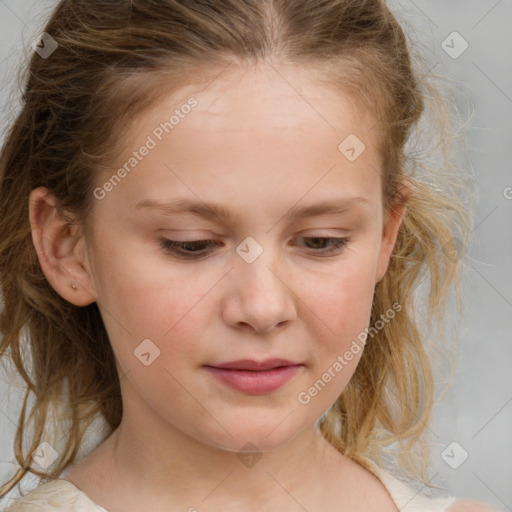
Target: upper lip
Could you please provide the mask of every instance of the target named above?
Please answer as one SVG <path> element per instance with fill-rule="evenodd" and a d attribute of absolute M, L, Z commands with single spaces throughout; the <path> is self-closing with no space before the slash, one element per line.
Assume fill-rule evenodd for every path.
<path fill-rule="evenodd" d="M 289 360 L 278 358 L 270 359 L 262 361 L 251 360 L 247 359 L 213 364 L 215 365 L 206 365 L 211 366 L 218 368 L 229 369 L 262 371 L 284 366 L 295 366 L 301 364 Z"/>

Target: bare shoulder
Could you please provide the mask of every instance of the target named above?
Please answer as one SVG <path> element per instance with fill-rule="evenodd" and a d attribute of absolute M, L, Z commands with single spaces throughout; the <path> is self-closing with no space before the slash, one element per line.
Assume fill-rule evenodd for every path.
<path fill-rule="evenodd" d="M 447 512 L 500 512 L 495 508 L 489 505 L 481 502 L 469 500 L 461 500 L 456 502 L 447 509 Z"/>

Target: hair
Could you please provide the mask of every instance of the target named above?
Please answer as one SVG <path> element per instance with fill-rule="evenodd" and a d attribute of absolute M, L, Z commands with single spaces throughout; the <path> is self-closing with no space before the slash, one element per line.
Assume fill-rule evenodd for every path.
<path fill-rule="evenodd" d="M 76 460 L 83 438 L 94 419 L 102 416 L 111 432 L 121 423 L 123 407 L 114 355 L 96 303 L 81 308 L 66 301 L 50 286 L 42 271 L 31 238 L 28 196 L 35 187 L 46 187 L 55 195 L 57 211 L 89 229 L 95 177 L 120 155 L 129 122 L 173 88 L 196 81 L 200 84 L 229 66 L 266 62 L 285 63 L 311 69 L 318 81 L 340 94 L 347 94 L 375 117 L 380 152 L 384 221 L 397 204 L 407 204 L 387 273 L 375 288 L 371 316 L 372 327 L 398 303 L 402 309 L 380 329 L 373 329 L 349 384 L 319 423 L 322 435 L 342 453 L 366 466 L 368 458 L 381 464 L 387 448 L 394 446 L 403 473 L 428 483 L 429 443 L 424 440 L 435 400 L 432 343 L 434 332 L 445 334 L 446 314 L 453 290 L 460 313 L 460 280 L 472 226 L 468 173 L 456 164 L 450 151 L 455 145 L 454 115 L 432 73 L 421 73 L 422 57 L 416 55 L 400 24 L 383 0 L 119 0 L 115 2 L 60 0 L 44 29 L 59 45 L 47 60 L 34 53 L 24 71 L 21 109 L 7 131 L 0 158 L 0 281 L 3 304 L 0 320 L 2 361 L 8 359 L 26 387 L 13 446 L 19 470 L 0 490 L 2 497 L 29 472 L 47 481 L 55 478 Z M 45 472 L 33 466 L 31 455 L 46 437 L 45 428 L 57 428 L 64 421 L 70 422 L 58 460 Z M 62 406 L 60 416 L 52 418 L 50 412 L 53 406 Z M 404 182 L 411 193 L 407 198 L 399 189 Z M 438 160 L 428 158 L 438 150 Z"/>

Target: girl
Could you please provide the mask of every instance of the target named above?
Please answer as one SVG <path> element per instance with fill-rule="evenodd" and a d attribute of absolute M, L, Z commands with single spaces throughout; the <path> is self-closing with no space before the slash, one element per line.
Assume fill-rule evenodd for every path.
<path fill-rule="evenodd" d="M 4 301 L 0 354 L 11 359 L 28 386 L 16 433 L 15 454 L 21 470 L 1 489 L 4 496 L 28 471 L 41 477 L 42 485 L 11 504 L 9 510 L 152 511 L 285 510 L 334 511 L 461 510 L 488 511 L 486 505 L 420 494 L 384 469 L 385 447 L 394 443 L 403 474 L 427 482 L 428 451 L 424 434 L 433 404 L 433 377 L 416 295 L 422 282 L 429 284 L 425 315 L 441 328 L 450 285 L 457 285 L 471 223 L 463 204 L 464 181 L 447 160 L 443 182 L 405 148 L 428 105 L 423 88 L 444 106 L 435 89 L 414 68 L 403 31 L 382 0 L 123 0 L 114 2 L 61 0 L 34 48 L 24 89 L 23 108 L 6 139 L 1 160 L 0 217 L 0 275 Z M 79 451 L 89 426 L 100 417 L 108 427 L 100 443 L 83 458 Z M 36 398 L 27 419 L 27 400 L 31 391 Z M 22 443 L 32 422 L 28 448 Z"/>

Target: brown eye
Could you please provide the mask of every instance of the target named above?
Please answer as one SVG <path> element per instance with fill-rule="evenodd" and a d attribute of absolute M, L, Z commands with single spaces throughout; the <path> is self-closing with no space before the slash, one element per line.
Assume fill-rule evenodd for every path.
<path fill-rule="evenodd" d="M 343 248 L 349 241 L 348 237 L 339 238 L 325 237 L 302 237 L 302 240 L 306 240 L 312 241 L 307 243 L 306 247 L 311 250 L 318 253 L 323 254 L 329 254 L 333 253 L 340 252 Z"/>
<path fill-rule="evenodd" d="M 180 242 L 164 238 L 160 240 L 161 247 L 167 252 L 182 258 L 195 258 L 206 255 L 209 252 L 204 250 L 214 245 L 218 245 L 214 241 L 210 240 L 186 241 Z"/>
<path fill-rule="evenodd" d="M 182 241 L 174 241 L 163 237 L 160 241 L 161 246 L 164 251 L 173 255 L 179 258 L 187 259 L 196 259 L 205 256 L 211 252 L 211 248 L 220 244 L 212 240 Z M 305 247 L 311 251 L 322 256 L 339 253 L 349 241 L 348 237 L 341 238 L 325 237 L 301 237 L 301 240 L 308 241 Z"/>

